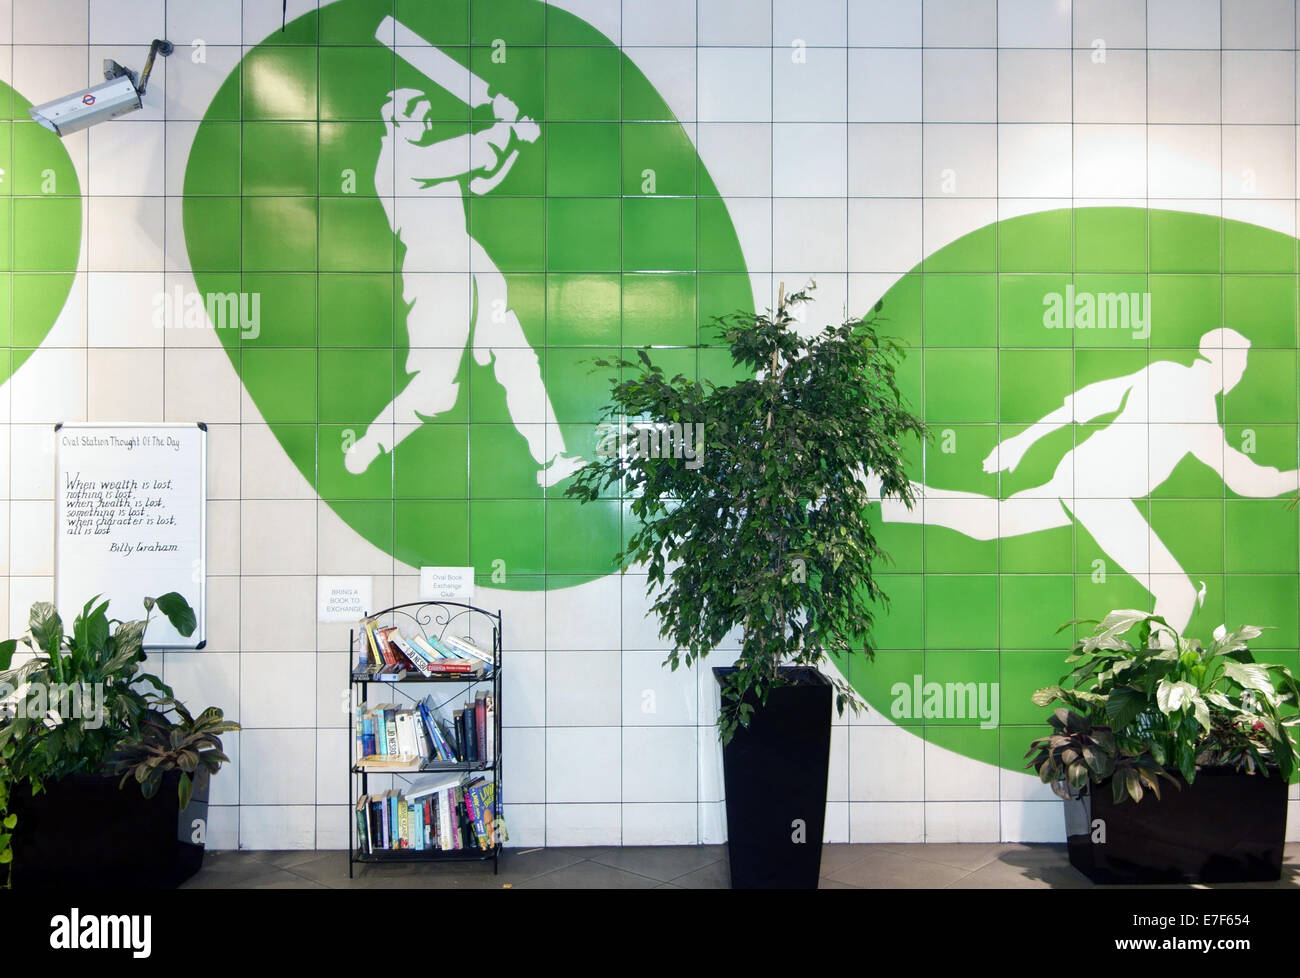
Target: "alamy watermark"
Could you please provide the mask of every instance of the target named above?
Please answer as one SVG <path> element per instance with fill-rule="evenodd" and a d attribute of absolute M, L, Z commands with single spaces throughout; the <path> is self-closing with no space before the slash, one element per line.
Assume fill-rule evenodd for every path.
<path fill-rule="evenodd" d="M 1144 340 L 1150 335 L 1152 306 L 1150 292 L 1098 292 L 1076 291 L 1074 284 L 1068 284 L 1063 292 L 1047 292 L 1043 298 L 1043 325 L 1049 329 L 1126 329 L 1131 331 L 1131 339 Z"/>
<path fill-rule="evenodd" d="M 669 458 L 684 459 L 686 469 L 696 470 L 703 464 L 704 446 L 704 424 L 696 422 L 631 422 L 621 421 L 616 424 L 609 422 L 599 424 L 596 430 L 597 440 L 596 453 L 598 457 L 647 458 Z"/>
<path fill-rule="evenodd" d="M 52 729 L 70 718 L 82 719 L 84 729 L 99 729 L 105 721 L 105 691 L 102 683 L 91 684 L 83 682 L 50 684 L 35 682 L 16 687 L 0 681 L 0 718 L 22 718 L 39 719 Z"/>
<path fill-rule="evenodd" d="M 260 316 L 261 296 L 260 292 L 187 292 L 178 284 L 174 290 L 155 293 L 153 300 L 152 324 L 156 328 L 195 328 L 240 329 L 245 340 L 256 340 L 260 334 Z"/>
<path fill-rule="evenodd" d="M 903 681 L 896 682 L 891 688 L 892 703 L 889 711 L 894 719 L 978 719 L 981 730 L 993 729 L 999 725 L 999 682 L 924 682 L 921 674 L 915 674 L 910 683 Z"/>

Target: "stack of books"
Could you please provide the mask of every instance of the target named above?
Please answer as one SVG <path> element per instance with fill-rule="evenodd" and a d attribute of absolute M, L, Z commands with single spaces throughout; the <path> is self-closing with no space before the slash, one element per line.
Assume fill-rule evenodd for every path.
<path fill-rule="evenodd" d="M 355 808 L 359 850 L 364 853 L 399 850 L 421 851 L 490 850 L 509 840 L 495 781 L 482 777 L 465 780 L 454 777 L 430 781 L 359 798 Z"/>
<path fill-rule="evenodd" d="M 496 758 L 496 717 L 493 696 L 485 691 L 453 712 L 450 722 L 443 718 L 431 695 L 408 709 L 394 703 L 358 704 L 354 720 L 357 768 L 369 771 L 415 771 L 438 762 L 493 764 Z"/>
<path fill-rule="evenodd" d="M 373 617 L 360 622 L 361 645 L 356 673 L 372 678 L 401 680 L 409 672 L 416 672 L 427 678 L 438 676 L 463 676 L 470 679 L 487 678 L 495 666 L 492 652 L 484 649 L 470 638 L 446 634 L 441 637 L 431 637 L 420 634 L 404 634 L 395 626 L 381 627 Z"/>

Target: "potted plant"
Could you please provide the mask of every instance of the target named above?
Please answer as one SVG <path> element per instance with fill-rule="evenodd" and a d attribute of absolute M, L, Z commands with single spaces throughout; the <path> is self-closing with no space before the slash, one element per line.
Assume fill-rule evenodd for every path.
<path fill-rule="evenodd" d="M 108 601 L 89 600 L 68 633 L 51 603 L 39 602 L 31 607 L 29 633 L 0 644 L 0 775 L 1 862 L 9 863 L 11 886 L 176 886 L 200 867 L 205 837 L 208 779 L 228 758 L 221 752 L 220 733 L 239 729 L 212 707 L 194 718 L 158 676 L 142 671 L 144 634 L 154 611 L 160 611 L 183 636 L 195 628 L 194 612 L 178 593 L 145 599 L 146 618 L 128 622 L 107 617 Z M 29 660 L 11 669 L 13 655 L 21 648 L 31 653 Z M 122 790 L 134 780 L 140 789 Z"/>
<path fill-rule="evenodd" d="M 817 887 L 825 813 L 832 697 L 839 711 L 862 706 L 851 685 L 818 670 L 833 655 L 844 663 L 855 650 L 870 658 L 873 608 L 885 599 L 871 570 L 884 556 L 865 513 L 882 492 L 913 502 L 902 456 L 904 439 L 924 436 L 924 424 L 907 410 L 894 376 L 903 348 L 877 332 L 877 318 L 852 318 L 807 338 L 794 329 L 792 308 L 809 300 L 808 290 L 785 296 L 783 286 L 775 315 L 734 314 L 714 321 L 744 379 L 724 387 L 664 373 L 642 349 L 638 361 L 596 362 L 625 372 L 613 386 L 596 459 L 581 470 L 565 492 L 587 503 L 620 488 L 636 521 L 619 561 L 645 564 L 652 609 L 671 648 L 665 663 L 673 669 L 701 660 L 735 629 L 741 637 L 735 665 L 713 670 L 722 690 L 718 725 L 723 749 L 731 878 L 733 887 Z"/>
<path fill-rule="evenodd" d="M 1137 610 L 1114 610 L 1096 625 L 1094 632 L 1074 645 L 1070 672 L 1056 685 L 1037 690 L 1032 699 L 1039 706 L 1063 703 L 1048 720 L 1053 732 L 1031 744 L 1029 766 L 1065 800 L 1069 861 L 1093 881 L 1107 883 L 1275 881 L 1280 875 L 1287 810 L 1287 786 L 1297 764 L 1292 730 L 1300 718 L 1283 712 L 1300 700 L 1300 687 L 1288 668 L 1255 662 L 1248 645 L 1262 630 L 1248 625 L 1229 633 L 1220 625 L 1208 646 L 1180 634 L 1161 617 Z"/>

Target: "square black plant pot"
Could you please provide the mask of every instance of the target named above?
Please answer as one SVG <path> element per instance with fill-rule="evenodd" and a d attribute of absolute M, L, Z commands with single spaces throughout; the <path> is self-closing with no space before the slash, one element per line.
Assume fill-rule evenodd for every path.
<path fill-rule="evenodd" d="M 119 789 L 120 776 L 78 774 L 49 784 L 35 797 L 25 784 L 11 789 L 9 810 L 19 818 L 12 837 L 13 856 L 12 881 L 15 889 L 89 888 L 94 889 L 146 888 L 174 888 L 198 871 L 203 861 L 210 779 L 206 773 L 196 777 L 191 802 L 183 812 L 179 810 L 178 786 L 180 772 L 167 773 L 155 797 L 145 800 L 133 779 Z"/>
<path fill-rule="evenodd" d="M 1267 776 L 1246 774 L 1230 768 L 1202 768 L 1190 786 L 1174 772 L 1180 791 L 1162 780 L 1160 800 L 1147 791 L 1141 802 L 1114 803 L 1110 780 L 1088 788 L 1079 799 L 1065 802 L 1068 853 L 1071 864 L 1094 882 L 1110 884 L 1255 882 L 1280 879 L 1287 812 L 1287 783 L 1275 769 Z"/>
<path fill-rule="evenodd" d="M 771 689 L 765 706 L 756 704 L 749 726 L 740 728 L 723 750 L 729 856 L 732 888 L 815 889 L 818 885 L 825 817 L 832 714 L 832 685 L 819 671 L 806 667 L 783 667 L 778 672 L 792 684 Z M 717 666 L 713 671 L 720 685 L 734 669 Z"/>

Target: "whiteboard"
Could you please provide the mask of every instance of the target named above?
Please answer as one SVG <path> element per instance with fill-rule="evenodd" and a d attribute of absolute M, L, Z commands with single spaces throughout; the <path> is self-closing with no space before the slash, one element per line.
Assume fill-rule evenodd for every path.
<path fill-rule="evenodd" d="M 165 424 L 65 423 L 55 426 L 56 486 L 54 599 L 67 630 L 88 600 L 99 594 L 110 601 L 109 617 L 127 621 L 144 617 L 143 599 L 175 591 L 183 595 L 194 610 L 198 624 L 192 636 L 183 637 L 156 610 L 145 636 L 145 648 L 203 648 L 205 643 L 206 543 L 206 470 L 207 428 L 203 423 Z"/>

